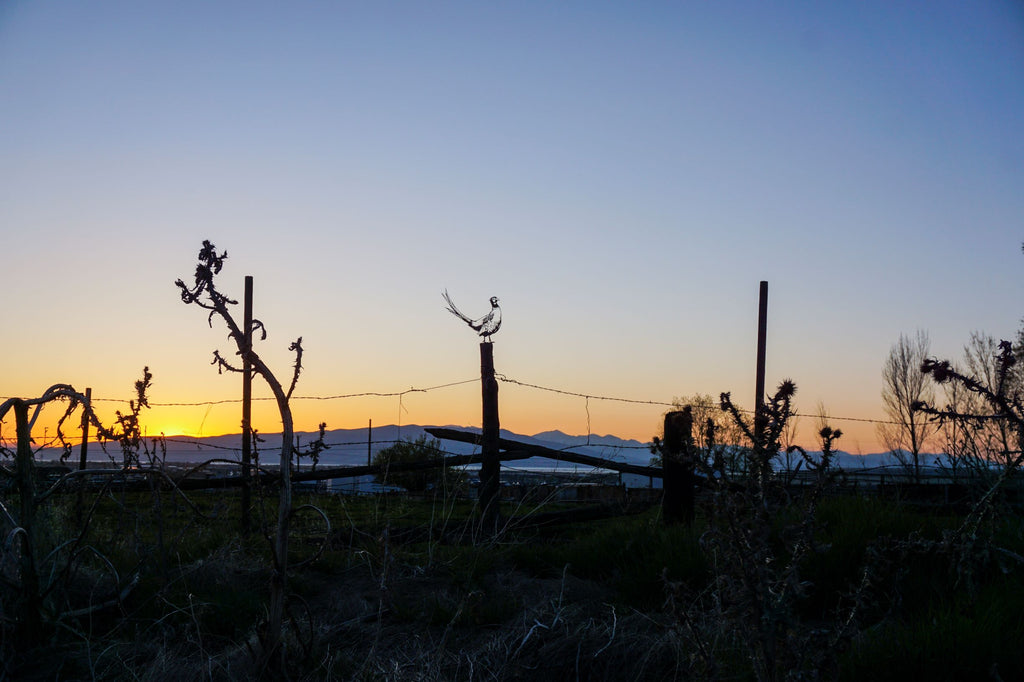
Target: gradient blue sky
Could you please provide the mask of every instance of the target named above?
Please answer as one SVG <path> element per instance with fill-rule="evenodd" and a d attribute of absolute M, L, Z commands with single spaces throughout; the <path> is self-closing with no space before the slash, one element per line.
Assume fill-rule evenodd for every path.
<path fill-rule="evenodd" d="M 880 418 L 881 365 L 899 333 L 927 329 L 937 354 L 955 357 L 973 329 L 1009 338 L 1024 316 L 1024 8 L 1016 2 L 368 3 L 338 2 L 66 2 L 7 0 L 0 5 L 0 232 L 6 285 L 0 395 L 34 396 L 52 383 L 68 382 L 104 397 L 127 397 L 144 364 L 154 372 L 153 402 L 203 401 L 237 396 L 238 378 L 219 376 L 208 364 L 212 348 L 229 348 L 223 329 L 180 302 L 173 281 L 190 277 L 203 238 L 229 251 L 223 287 L 240 296 L 245 274 L 256 277 L 257 314 L 271 333 L 259 351 L 287 377 L 290 340 L 303 335 L 307 367 L 297 394 L 314 395 L 399 391 L 473 378 L 479 372 L 475 337 L 442 309 L 444 287 L 467 313 L 482 315 L 492 294 L 501 297 L 506 323 L 495 339 L 498 371 L 522 381 L 580 393 L 658 401 L 730 390 L 742 404 L 752 405 L 758 281 L 770 281 L 768 383 L 794 378 L 801 411 L 815 413 L 819 401 L 836 416 Z M 502 426 L 525 433 L 557 428 L 574 434 L 591 430 L 645 439 L 657 432 L 663 407 L 589 401 L 502 384 Z M 479 389 L 466 385 L 402 398 L 305 402 L 298 407 L 301 428 L 361 426 L 373 422 L 479 424 Z M 238 425 L 236 406 L 153 411 L 153 430 L 218 433 Z M 851 452 L 879 450 L 872 426 L 837 421 Z M 260 430 L 278 428 L 268 413 Z"/>

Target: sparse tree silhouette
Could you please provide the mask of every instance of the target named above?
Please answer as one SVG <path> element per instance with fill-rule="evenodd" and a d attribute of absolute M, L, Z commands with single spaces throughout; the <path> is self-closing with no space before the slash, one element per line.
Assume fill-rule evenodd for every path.
<path fill-rule="evenodd" d="M 375 477 L 378 482 L 403 487 L 412 492 L 423 492 L 432 488 L 436 490 L 452 490 L 463 480 L 462 472 L 450 467 L 443 466 L 415 471 L 392 472 L 388 469 L 394 465 L 433 461 L 438 462 L 443 460 L 444 456 L 440 441 L 422 435 L 414 441 L 407 440 L 395 444 L 376 453 L 373 459 L 373 464 L 382 468 L 382 472 Z"/>
<path fill-rule="evenodd" d="M 941 385 L 954 384 L 980 399 L 980 403 L 961 402 L 960 406 L 971 405 L 971 412 L 960 411 L 961 407 L 950 405 L 940 408 L 926 402 L 915 403 L 914 409 L 940 425 L 958 421 L 969 430 L 982 428 L 995 423 L 1002 423 L 1009 435 L 1009 445 L 1001 454 L 1001 462 L 987 488 L 958 527 L 944 535 L 941 541 L 929 543 L 917 542 L 916 551 L 930 557 L 946 555 L 951 558 L 958 580 L 971 590 L 976 589 L 978 579 L 996 563 L 1006 572 L 1002 562 L 1009 558 L 1017 567 L 1024 563 L 1024 557 L 996 544 L 997 497 L 1007 480 L 1018 472 L 1024 462 L 1024 398 L 1020 385 L 1013 378 L 1019 361 L 1010 341 L 1001 341 L 995 362 L 996 371 L 994 377 L 979 377 L 957 370 L 949 361 L 925 358 L 919 370 Z"/>
<path fill-rule="evenodd" d="M 964 395 L 939 410 L 931 399 L 922 399 L 913 405 L 914 409 L 927 415 L 938 424 L 959 423 L 963 431 L 972 433 L 985 432 L 986 453 L 1001 465 L 999 477 L 990 492 L 996 490 L 1000 483 L 1019 469 L 1024 458 L 1024 370 L 1020 359 L 1024 356 L 1024 327 L 1018 333 L 1019 346 L 1015 349 L 1010 341 L 1000 341 L 997 348 L 993 337 L 975 332 L 965 350 L 966 371 L 957 370 L 949 361 L 923 357 L 920 367 L 921 374 L 930 376 L 939 384 L 946 387 L 953 386 L 956 390 L 947 390 L 947 395 Z"/>
<path fill-rule="evenodd" d="M 731 417 L 722 411 L 720 401 L 707 394 L 697 394 L 687 397 L 673 399 L 673 411 L 680 411 L 689 406 L 691 412 L 693 425 L 692 434 L 693 447 L 696 455 L 708 462 L 717 457 L 726 460 L 730 469 L 741 469 L 745 466 L 736 461 L 743 458 L 747 448 L 742 445 L 746 442 L 743 432 Z M 650 466 L 662 466 L 662 444 L 660 436 L 653 436 L 651 450 L 654 455 L 650 461 Z"/>
<path fill-rule="evenodd" d="M 1018 352 L 1012 353 L 1016 361 L 1006 368 L 1004 377 L 1002 376 L 1000 343 L 991 335 L 975 331 L 965 349 L 965 374 L 976 377 L 993 392 L 1001 390 L 1004 394 L 1011 395 L 1018 393 L 1022 387 L 1021 364 Z M 984 459 L 993 460 L 1005 466 L 1010 463 L 1016 435 L 1010 420 L 989 420 L 986 428 L 981 430 L 977 450 L 983 454 Z M 974 396 L 976 403 L 982 399 L 967 390 L 967 395 Z M 977 412 L 976 408 L 970 412 Z"/>
<path fill-rule="evenodd" d="M 680 410 L 686 406 L 690 406 L 693 418 L 694 429 L 693 434 L 694 446 L 701 449 L 707 449 L 711 444 L 724 445 L 740 445 L 745 440 L 741 429 L 736 425 L 735 421 L 721 410 L 720 400 L 716 400 L 709 394 L 695 394 L 686 398 L 677 398 L 673 400 L 674 410 Z"/>
<path fill-rule="evenodd" d="M 920 330 L 912 337 L 901 334 L 897 343 L 893 345 L 883 367 L 883 408 L 891 424 L 878 424 L 878 434 L 886 448 L 912 473 L 915 481 L 920 481 L 920 456 L 924 447 L 937 430 L 937 425 L 913 409 L 913 404 L 921 402 L 934 403 L 935 390 L 929 378 L 920 371 L 922 363 L 929 356 L 930 341 L 927 333 Z"/>
<path fill-rule="evenodd" d="M 1013 378 L 1013 372 L 1018 363 L 1012 344 L 1001 340 L 996 358 L 996 372 L 994 377 L 987 379 L 959 371 L 949 361 L 926 358 L 920 366 L 921 373 L 932 377 L 941 385 L 954 383 L 980 399 L 980 403 L 963 401 L 959 405 L 948 405 L 941 409 L 928 402 L 921 401 L 914 404 L 914 410 L 930 417 L 935 422 L 961 421 L 974 427 L 983 426 L 992 423 L 1002 423 L 1008 441 L 1000 453 L 1000 481 L 1013 474 L 1024 460 L 1021 448 L 1024 435 L 1024 392 Z M 973 407 L 972 411 L 962 411 L 962 405 Z"/>
<path fill-rule="evenodd" d="M 975 475 L 991 474 L 991 463 L 1007 465 L 1011 457 L 1015 437 L 1011 423 L 1004 419 L 986 420 L 945 419 L 941 421 L 941 431 L 945 444 L 941 464 L 955 476 L 964 468 L 970 468 Z M 995 391 L 999 381 L 1000 344 L 990 335 L 980 332 L 973 332 L 969 342 L 964 346 L 963 374 L 974 378 L 991 391 Z M 988 409 L 982 396 L 956 381 L 946 381 L 942 386 L 947 411 L 959 414 L 980 414 Z M 1018 360 L 1006 373 L 1004 391 L 1013 392 L 1021 388 L 1021 364 Z"/>
<path fill-rule="evenodd" d="M 276 535 L 272 543 L 274 573 L 271 582 L 270 601 L 264 655 L 266 661 L 279 648 L 287 590 L 287 567 L 289 526 L 292 513 L 292 490 L 290 468 L 293 453 L 294 429 L 289 401 L 301 371 L 302 350 L 300 337 L 288 347 L 296 356 L 290 387 L 287 391 L 261 357 L 245 343 L 246 331 L 239 326 L 228 307 L 237 303 L 217 289 L 214 279 L 223 268 L 228 252 L 218 253 L 214 244 L 205 239 L 198 256 L 193 286 L 188 286 L 180 279 L 176 281 L 183 302 L 209 311 L 208 322 L 212 328 L 213 317 L 218 317 L 225 323 L 239 355 L 248 360 L 253 372 L 265 381 L 273 393 L 282 422 L 282 442 L 280 458 L 280 474 L 281 486 Z M 242 372 L 215 350 L 213 364 L 221 371 Z M 253 320 L 251 332 L 261 331 L 261 341 L 267 337 L 263 322 Z"/>

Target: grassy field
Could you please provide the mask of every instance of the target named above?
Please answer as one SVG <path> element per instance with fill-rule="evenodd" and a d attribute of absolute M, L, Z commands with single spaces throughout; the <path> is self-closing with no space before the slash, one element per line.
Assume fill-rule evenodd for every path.
<path fill-rule="evenodd" d="M 37 642 L 18 638 L 14 563 L 3 562 L 3 679 L 241 679 L 263 674 L 271 678 L 384 680 L 653 679 L 902 679 L 926 674 L 936 679 L 1020 679 L 1024 671 L 1024 521 L 1000 508 L 963 534 L 964 515 L 852 495 L 824 498 L 809 518 L 803 501 L 778 502 L 769 515 L 754 514 L 705 498 L 693 527 L 663 525 L 657 509 L 600 520 L 544 527 L 510 526 L 491 538 L 478 533 L 473 501 L 460 499 L 305 495 L 295 503 L 316 505 L 324 514 L 305 508 L 293 518 L 285 662 L 266 669 L 256 664 L 271 572 L 268 538 L 259 529 L 242 537 L 237 493 L 119 493 L 113 488 L 78 511 L 74 495 L 50 498 L 36 519 L 37 564 L 44 582 L 44 631 Z M 272 526 L 276 511 L 273 495 L 256 499 L 255 525 Z M 533 504 L 502 509 L 520 519 L 573 505 Z"/>

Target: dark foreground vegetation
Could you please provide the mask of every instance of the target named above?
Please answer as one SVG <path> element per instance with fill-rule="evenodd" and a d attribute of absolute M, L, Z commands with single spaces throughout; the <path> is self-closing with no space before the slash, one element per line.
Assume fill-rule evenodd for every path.
<path fill-rule="evenodd" d="M 992 372 L 961 371 L 944 361 L 903 353 L 892 383 L 893 409 L 914 419 L 892 420 L 913 443 L 906 466 L 920 484 L 921 419 L 946 429 L 951 477 L 960 488 L 954 504 L 928 504 L 843 488 L 830 462 L 839 433 L 820 420 L 821 455 L 811 456 L 787 442 L 796 385 L 787 380 L 748 417 L 724 393 L 716 405 L 690 406 L 666 414 L 663 434 L 652 446 L 666 486 L 661 501 L 637 493 L 591 509 L 572 508 L 547 487 L 500 501 L 497 406 L 485 403 L 480 486 L 468 497 L 465 476 L 449 470 L 422 480 L 406 457 L 425 450 L 433 465 L 447 463 L 427 441 L 392 450 L 382 472 L 417 494 L 350 497 L 305 491 L 291 479 L 296 457 L 317 461 L 323 438 L 301 450 L 294 443 L 289 402 L 302 366 L 301 337 L 291 345 L 296 360 L 287 390 L 253 348 L 253 335 L 264 328 L 247 309 L 239 325 L 214 281 L 228 256 L 204 241 L 192 285 L 178 281 L 182 301 L 225 323 L 237 354 L 213 353 L 217 369 L 263 379 L 275 395 L 283 429 L 276 475 L 244 444 L 260 442 L 244 414 L 241 489 L 200 490 L 164 466 L 159 444 L 141 437 L 140 417 L 152 375 L 145 369 L 129 409 L 104 428 L 85 395 L 59 383 L 37 398 L 11 398 L 0 404 L 0 418 L 15 415 L 17 449 L 0 448 L 0 679 L 167 680 L 293 679 L 298 680 L 784 680 L 1024 679 L 1024 521 L 1019 511 L 1019 472 L 1024 461 L 1024 376 L 1020 349 L 1005 341 L 983 353 Z M 30 434 L 39 409 L 55 401 L 68 403 L 62 425 L 80 405 L 84 443 L 91 424 L 99 440 L 119 448 L 122 461 L 103 471 L 81 468 L 49 481 L 35 465 Z M 955 391 L 942 408 L 932 393 L 906 389 L 908 372 Z M 494 383 L 493 367 L 482 364 L 482 384 Z M 797 463 L 782 473 L 776 465 L 785 457 Z M 799 469 L 802 488 L 787 485 Z"/>
<path fill-rule="evenodd" d="M 966 515 L 858 496 L 836 495 L 819 501 L 808 545 L 790 534 L 803 532 L 807 506 L 798 499 L 779 508 L 763 539 L 746 535 L 761 575 L 744 575 L 743 562 L 732 556 L 720 502 L 702 495 L 694 526 L 663 524 L 659 508 L 585 523 L 533 527 L 532 514 L 568 505 L 525 503 L 515 511 L 519 522 L 490 539 L 476 536 L 473 501 L 449 497 L 299 495 L 295 507 L 314 502 L 329 518 L 330 529 L 318 513 L 296 513 L 290 545 L 291 576 L 283 640 L 284 660 L 269 667 L 259 656 L 272 569 L 261 533 L 240 537 L 238 493 L 119 493 L 113 485 L 80 513 L 73 495 L 57 498 L 40 513 L 36 527 L 49 552 L 43 561 L 44 622 L 35 640 L 27 641 L 18 631 L 16 595 L 3 592 L 3 679 L 243 679 L 261 675 L 299 679 L 493 680 L 538 679 L 909 679 L 1016 679 L 1024 669 L 1024 571 L 1024 524 L 1014 512 L 991 514 L 962 547 L 950 542 Z M 271 524 L 277 510 L 263 497 L 256 515 Z M 63 543 L 87 521 L 90 528 L 73 545 Z"/>

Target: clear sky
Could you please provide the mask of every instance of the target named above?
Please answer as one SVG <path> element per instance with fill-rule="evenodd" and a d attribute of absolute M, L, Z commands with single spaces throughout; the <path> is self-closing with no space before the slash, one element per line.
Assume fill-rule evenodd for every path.
<path fill-rule="evenodd" d="M 1011 338 L 1024 315 L 1024 6 L 1012 0 L 819 2 L 180 2 L 7 0 L 0 4 L 0 242 L 5 282 L 0 395 L 30 397 L 61 381 L 104 398 L 128 398 L 144 364 L 154 373 L 153 403 L 198 402 L 238 398 L 240 379 L 209 366 L 213 349 L 231 350 L 223 326 L 181 303 L 173 281 L 191 277 L 203 238 L 229 251 L 221 288 L 240 297 L 244 275 L 255 277 L 256 311 L 270 335 L 258 349 L 285 380 L 290 374 L 289 342 L 302 335 L 306 366 L 296 395 L 326 396 L 432 387 L 479 376 L 477 338 L 443 309 L 443 288 L 471 316 L 485 313 L 490 295 L 500 296 L 505 324 L 494 338 L 497 370 L 512 379 L 574 393 L 661 402 L 698 393 L 729 391 L 744 406 L 753 404 L 758 282 L 769 280 L 768 386 L 790 376 L 798 385 L 797 408 L 813 415 L 820 401 L 833 416 L 880 418 L 881 364 L 900 333 L 928 330 L 936 354 L 956 358 L 973 329 Z M 526 433 L 556 429 L 650 439 L 666 407 L 591 400 L 502 383 L 502 427 Z M 299 429 L 393 423 L 479 425 L 479 386 L 467 384 L 401 397 L 296 401 Z M 154 408 L 145 418 L 150 431 L 210 435 L 238 430 L 238 405 Z M 837 420 L 844 450 L 879 451 L 872 425 Z M 261 402 L 256 426 L 266 433 L 280 427 Z M 810 442 L 814 420 L 804 419 L 799 436 Z"/>

